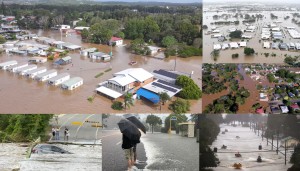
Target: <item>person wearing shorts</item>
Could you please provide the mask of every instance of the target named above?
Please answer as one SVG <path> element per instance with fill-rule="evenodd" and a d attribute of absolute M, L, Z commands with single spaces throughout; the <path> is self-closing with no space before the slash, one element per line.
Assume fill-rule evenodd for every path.
<path fill-rule="evenodd" d="M 126 161 L 127 159 L 128 165 L 128 170 L 132 170 L 131 169 L 134 164 L 134 158 L 133 145 L 130 139 L 123 134 L 122 149 L 124 150 Z"/>

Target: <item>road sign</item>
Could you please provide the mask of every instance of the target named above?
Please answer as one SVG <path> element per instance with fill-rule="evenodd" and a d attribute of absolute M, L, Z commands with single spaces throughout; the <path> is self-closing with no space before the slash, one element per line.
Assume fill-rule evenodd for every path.
<path fill-rule="evenodd" d="M 173 116 L 169 119 L 172 120 L 177 120 L 177 117 L 175 116 Z"/>

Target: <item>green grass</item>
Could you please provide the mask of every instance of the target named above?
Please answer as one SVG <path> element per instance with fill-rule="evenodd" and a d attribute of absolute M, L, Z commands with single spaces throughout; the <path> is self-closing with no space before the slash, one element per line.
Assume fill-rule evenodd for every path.
<path fill-rule="evenodd" d="M 112 70 L 111 68 L 108 69 L 103 72 L 108 72 Z"/>
<path fill-rule="evenodd" d="M 102 72 L 98 74 L 94 77 L 97 78 L 101 76 L 105 73 Z"/>

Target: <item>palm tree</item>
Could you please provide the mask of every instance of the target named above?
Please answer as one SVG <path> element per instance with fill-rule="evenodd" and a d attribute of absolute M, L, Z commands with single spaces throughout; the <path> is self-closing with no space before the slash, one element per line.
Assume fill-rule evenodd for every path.
<path fill-rule="evenodd" d="M 133 104 L 133 100 L 132 95 L 133 97 L 132 93 L 126 93 L 124 97 L 125 110 L 128 108 L 126 107 L 131 108 L 129 107 L 135 105 Z"/>

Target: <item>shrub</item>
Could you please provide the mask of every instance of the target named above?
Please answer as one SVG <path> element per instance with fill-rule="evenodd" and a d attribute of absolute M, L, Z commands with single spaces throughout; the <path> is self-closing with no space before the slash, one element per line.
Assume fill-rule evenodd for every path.
<path fill-rule="evenodd" d="M 113 102 L 113 104 L 111 106 L 112 109 L 117 110 L 122 110 L 123 109 L 123 105 L 122 102 L 118 101 L 117 101 Z"/>

